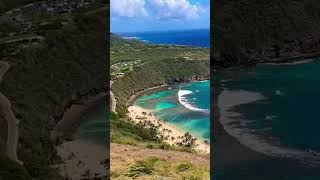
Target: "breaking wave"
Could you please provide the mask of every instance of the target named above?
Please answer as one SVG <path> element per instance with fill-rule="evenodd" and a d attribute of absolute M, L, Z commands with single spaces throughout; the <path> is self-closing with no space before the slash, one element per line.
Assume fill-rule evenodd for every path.
<path fill-rule="evenodd" d="M 178 93 L 178 97 L 180 104 L 181 104 L 188 109 L 193 111 L 206 113 L 210 113 L 210 110 L 206 109 L 202 109 L 194 106 L 194 105 L 189 102 L 188 101 L 186 97 L 185 96 L 185 95 L 192 94 L 193 92 L 189 90 L 179 90 Z"/>

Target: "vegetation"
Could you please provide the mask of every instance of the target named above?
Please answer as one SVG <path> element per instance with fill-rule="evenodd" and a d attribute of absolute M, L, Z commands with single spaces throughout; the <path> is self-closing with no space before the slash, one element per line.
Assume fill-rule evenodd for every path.
<path fill-rule="evenodd" d="M 209 179 L 210 177 L 209 171 L 200 167 L 195 166 L 188 162 L 187 161 L 183 162 L 171 162 L 167 160 L 162 158 L 152 157 L 148 157 L 147 159 L 141 160 L 136 161 L 135 163 L 128 167 L 122 172 L 113 173 L 112 178 L 115 179 L 127 179 L 126 177 L 134 178 L 139 179 L 139 178 L 144 179 L 161 178 L 165 179 L 166 178 L 182 179 L 191 180 L 202 180 Z"/>
<path fill-rule="evenodd" d="M 213 32 L 214 45 L 213 43 L 214 52 L 219 52 L 222 59 L 229 62 L 224 62 L 233 64 L 240 60 L 246 61 L 246 59 L 242 59 L 239 57 L 243 53 L 250 51 L 257 51 L 264 48 L 272 48 L 273 45 L 290 40 L 300 39 L 303 37 L 311 35 L 318 35 L 320 28 L 320 2 L 316 0 L 293 0 L 295 1 L 285 0 L 282 1 L 274 0 L 265 1 L 261 0 L 234 0 L 230 1 L 216 0 L 213 7 Z M 217 58 L 213 58 L 213 63 L 216 63 Z"/>
<path fill-rule="evenodd" d="M 172 150 L 189 152 L 194 153 L 195 151 L 190 146 L 189 136 L 185 138 L 181 136 L 181 144 L 177 144 L 177 146 L 173 146 L 163 141 L 163 137 L 159 135 L 157 127 L 152 126 L 141 123 L 135 124 L 132 122 L 128 121 L 127 117 L 121 118 L 117 113 L 111 113 L 110 120 L 110 143 L 126 144 L 131 145 L 138 146 L 142 148 L 157 149 Z M 186 144 L 182 143 L 184 142 L 189 142 Z"/>
<path fill-rule="evenodd" d="M 175 81 L 185 81 L 197 76 L 209 77 L 210 72 L 209 65 L 209 48 L 200 48 L 177 46 L 167 46 L 146 44 L 132 40 L 123 39 L 115 35 L 111 34 L 111 55 L 110 53 L 111 64 L 113 64 L 124 61 L 134 61 L 141 60 L 141 64 L 134 66 L 134 71 L 128 71 L 125 73 L 125 77 L 117 79 L 112 86 L 112 90 L 117 98 L 117 107 L 119 112 L 125 111 L 126 107 L 125 107 L 127 99 L 134 93 L 142 90 L 148 87 L 152 87 L 157 85 L 171 83 Z"/>
<path fill-rule="evenodd" d="M 8 157 L 4 155 L 4 152 L 0 151 L 0 179 L 3 180 L 9 179 L 16 180 L 22 180 L 29 179 L 31 178 L 27 171 L 22 167 L 14 162 L 10 161 Z"/>
<path fill-rule="evenodd" d="M 32 2 L 39 1 L 41 0 L 0 0 L 0 13 L 5 12 L 3 11 L 11 10 L 9 9 L 15 8 L 19 6 L 27 4 Z"/>
<path fill-rule="evenodd" d="M 127 100 L 132 94 L 150 87 L 162 84 L 172 83 L 176 81 L 186 81 L 198 76 L 209 77 L 209 49 L 205 48 L 201 48 L 177 46 L 151 45 L 135 40 L 124 39 L 111 33 L 111 63 L 121 67 L 121 62 L 132 62 L 139 61 L 137 65 L 132 66 L 132 70 L 124 72 L 124 77 L 116 78 L 112 86 L 112 90 L 117 100 L 117 115 L 111 114 L 111 142 L 123 144 L 128 144 L 150 148 L 173 149 L 178 150 L 191 151 L 195 140 L 190 134 L 186 134 L 186 136 L 181 138 L 181 142 L 175 146 L 171 146 L 162 140 L 166 137 L 162 137 L 157 133 L 159 127 L 155 127 L 152 123 L 147 122 L 136 124 L 131 123 L 126 116 L 127 109 L 126 104 Z"/>
<path fill-rule="evenodd" d="M 93 89 L 102 91 L 105 87 L 107 79 L 106 70 L 107 54 L 106 49 L 108 44 L 105 40 L 107 32 L 107 18 L 103 12 L 88 15 L 76 14 L 74 16 L 75 24 L 67 28 L 49 28 L 44 34 L 45 40 L 36 44 L 29 44 L 16 55 L 8 58 L 7 60 L 12 66 L 5 76 L 3 81 L 0 85 L 1 92 L 8 97 L 13 106 L 14 113 L 20 121 L 19 129 L 20 133 L 18 155 L 20 160 L 24 162 L 23 168 L 28 175 L 34 179 L 54 179 L 56 175 L 55 171 L 51 166 L 57 159 L 54 143 L 50 138 L 50 132 L 58 119 L 53 118 L 58 117 L 64 110 L 65 106 L 76 97 Z M 1 158 L 0 169 L 3 170 L 3 164 Z M 92 48 L 92 44 L 95 44 L 95 48 Z M 28 179 L 27 176 L 23 179 Z"/>

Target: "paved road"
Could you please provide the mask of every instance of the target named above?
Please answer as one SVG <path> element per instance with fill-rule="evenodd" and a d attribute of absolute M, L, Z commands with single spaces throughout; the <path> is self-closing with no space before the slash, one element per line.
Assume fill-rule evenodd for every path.
<path fill-rule="evenodd" d="M 19 135 L 19 131 L 18 127 L 19 121 L 15 116 L 11 108 L 11 104 L 7 97 L 1 93 L 0 94 L 0 113 L 2 117 L 6 120 L 8 127 L 8 131 L 6 149 L 7 156 L 14 161 L 22 165 L 22 161 L 18 160 L 17 154 L 17 150 Z M 0 83 L 1 83 L 6 72 L 9 70 L 10 66 L 7 62 L 1 61 L 0 62 Z"/>

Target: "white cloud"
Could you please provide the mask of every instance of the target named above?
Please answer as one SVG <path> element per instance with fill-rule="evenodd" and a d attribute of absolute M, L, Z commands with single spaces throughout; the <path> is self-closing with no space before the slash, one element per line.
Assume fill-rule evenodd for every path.
<path fill-rule="evenodd" d="M 148 14 L 145 8 L 145 4 L 146 4 L 145 0 L 111 0 L 111 5 L 110 3 L 111 9 L 111 15 L 112 17 L 116 16 L 133 18 L 136 17 L 147 16 Z"/>
<path fill-rule="evenodd" d="M 200 11 L 197 5 L 193 5 L 187 0 L 148 0 L 148 4 L 149 4 L 151 9 L 155 12 L 156 17 L 159 19 L 197 19 L 199 16 Z"/>

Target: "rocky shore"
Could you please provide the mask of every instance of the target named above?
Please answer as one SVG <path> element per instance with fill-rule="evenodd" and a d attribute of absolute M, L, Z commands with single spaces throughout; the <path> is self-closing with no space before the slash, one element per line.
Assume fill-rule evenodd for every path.
<path fill-rule="evenodd" d="M 255 49 L 243 48 L 239 47 L 232 50 L 219 50 L 217 49 L 213 51 L 213 55 L 211 57 L 212 66 L 217 69 L 224 68 L 232 66 L 250 66 L 255 65 L 261 63 L 274 63 L 278 64 L 287 63 L 292 63 L 320 57 L 320 35 L 316 34 L 317 35 L 311 35 L 300 39 L 288 40 L 270 45 L 265 47 Z"/>

